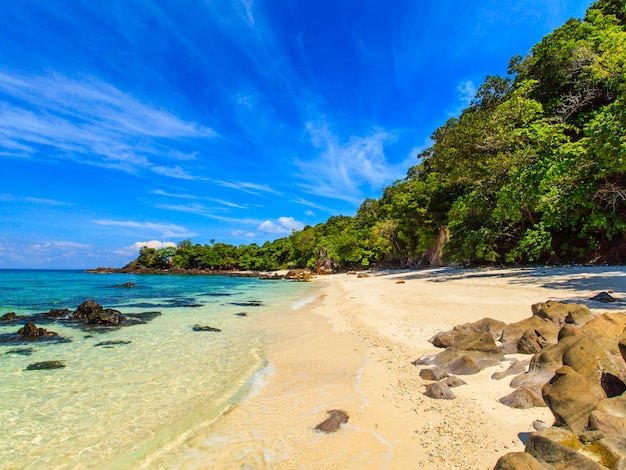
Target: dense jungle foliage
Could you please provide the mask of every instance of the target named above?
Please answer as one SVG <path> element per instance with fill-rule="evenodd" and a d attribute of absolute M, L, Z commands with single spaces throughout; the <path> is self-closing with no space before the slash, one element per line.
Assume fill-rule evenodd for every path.
<path fill-rule="evenodd" d="M 193 245 L 187 240 L 176 247 L 157 250 L 143 247 L 137 262 L 145 266 L 224 269 L 277 269 L 289 266 L 313 267 L 322 260 L 339 268 L 428 265 L 442 261 L 467 264 L 593 261 L 626 262 L 626 3 L 622 0 L 599 0 L 590 7 L 583 20 L 572 19 L 537 43 L 527 57 L 515 57 L 510 61 L 508 77 L 488 76 L 467 109 L 441 126 L 432 135 L 433 145 L 418 156 L 419 164 L 409 169 L 406 178 L 384 189 L 381 199 L 364 201 L 354 217 L 334 216 L 325 223 L 308 227 L 267 244 L 233 246 L 225 244 Z"/>

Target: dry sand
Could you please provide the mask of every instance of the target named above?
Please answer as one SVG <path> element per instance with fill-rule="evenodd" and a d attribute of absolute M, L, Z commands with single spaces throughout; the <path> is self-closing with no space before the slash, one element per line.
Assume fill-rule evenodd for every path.
<path fill-rule="evenodd" d="M 600 291 L 613 290 L 618 298 L 626 293 L 626 271 L 622 268 L 544 268 L 467 270 L 449 268 L 419 271 L 375 272 L 364 278 L 346 274 L 321 277 L 313 281 L 321 284 L 321 295 L 314 302 L 283 317 L 279 324 L 262 325 L 268 332 L 266 355 L 270 364 L 261 387 L 217 421 L 180 447 L 174 460 L 164 461 L 170 468 L 364 469 L 491 469 L 502 454 L 524 450 L 523 440 L 537 419 L 553 423 L 548 408 L 517 410 L 502 406 L 497 400 L 513 390 L 508 386 L 511 377 L 498 381 L 490 379 L 492 373 L 506 369 L 508 362 L 475 375 L 462 377 L 468 384 L 454 389 L 457 400 L 431 400 L 422 394 L 425 382 L 418 376 L 420 368 L 411 364 L 418 356 L 440 352 L 427 341 L 437 332 L 486 317 L 513 323 L 531 315 L 530 304 L 550 299 L 581 302 L 601 312 L 617 307 L 587 301 L 590 296 Z M 312 429 L 325 418 L 325 411 L 338 408 L 349 412 L 350 422 L 334 434 L 319 434 Z"/>

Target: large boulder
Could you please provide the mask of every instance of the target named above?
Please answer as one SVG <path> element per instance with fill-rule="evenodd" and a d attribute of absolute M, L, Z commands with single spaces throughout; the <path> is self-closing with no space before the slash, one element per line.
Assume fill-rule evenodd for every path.
<path fill-rule="evenodd" d="M 557 343 L 559 331 L 566 322 L 566 318 L 580 316 L 578 315 L 592 314 L 586 306 L 578 304 L 570 304 L 551 301 L 534 304 L 531 308 L 533 315 L 528 318 L 509 325 L 504 329 L 500 338 L 502 351 L 507 354 L 516 352 L 530 354 L 534 354 L 546 346 Z"/>
<path fill-rule="evenodd" d="M 452 330 L 442 332 L 438 333 L 429 340 L 436 347 L 446 348 L 454 343 L 457 339 L 470 333 L 483 332 L 489 332 L 496 340 L 500 337 L 504 328 L 506 327 L 506 323 L 489 318 L 484 318 L 472 323 L 467 323 L 454 326 Z"/>
<path fill-rule="evenodd" d="M 622 395 L 611 398 L 607 398 L 600 400 L 594 411 L 592 411 L 589 417 L 589 429 L 603 431 L 607 434 L 626 435 L 626 396 Z"/>
<path fill-rule="evenodd" d="M 514 452 L 505 455 L 499 459 L 494 468 L 494 470 L 548 470 L 552 468 L 545 465 L 545 464 L 538 460 L 530 454 L 525 452 Z"/>
<path fill-rule="evenodd" d="M 476 373 L 488 367 L 499 364 L 504 358 L 503 354 L 499 349 L 492 335 L 487 332 L 484 331 L 471 333 L 458 337 L 453 344 L 437 355 L 429 359 L 428 363 L 435 366 L 433 373 L 434 376 L 442 377 L 446 374 L 468 375 Z"/>
<path fill-rule="evenodd" d="M 499 402 L 511 408 L 526 409 L 536 407 L 542 407 L 547 406 L 540 391 L 535 388 L 518 388 L 510 394 L 499 399 Z"/>
<path fill-rule="evenodd" d="M 574 469 L 581 470 L 606 470 L 606 467 L 585 456 L 572 447 L 565 445 L 546 433 L 551 428 L 532 434 L 529 438 L 525 451 L 541 462 L 548 465 L 555 470 L 570 470 Z"/>
<path fill-rule="evenodd" d="M 535 315 L 515 323 L 510 324 L 504 329 L 500 339 L 501 343 L 500 349 L 506 354 L 516 353 L 520 352 L 519 347 L 519 342 L 526 332 L 529 331 L 544 339 L 544 345 L 553 344 L 557 342 L 560 326 L 552 321 Z"/>
<path fill-rule="evenodd" d="M 562 364 L 569 366 L 577 372 L 581 374 L 591 383 L 598 384 L 602 386 L 606 383 L 607 387 L 618 387 L 618 381 L 623 384 L 619 378 L 621 372 L 610 355 L 601 346 L 598 342 L 586 337 L 582 337 L 563 352 Z M 608 390 L 604 390 L 608 397 Z M 609 382 L 609 377 L 614 378 Z M 604 376 L 605 380 L 601 380 Z"/>
<path fill-rule="evenodd" d="M 566 427 L 576 434 L 582 433 L 588 425 L 589 416 L 605 396 L 604 392 L 599 384 L 588 381 L 585 376 L 577 372 L 569 366 L 564 366 L 556 370 L 554 377 L 543 387 L 542 392 L 544 400 L 554 416 L 556 426 Z"/>

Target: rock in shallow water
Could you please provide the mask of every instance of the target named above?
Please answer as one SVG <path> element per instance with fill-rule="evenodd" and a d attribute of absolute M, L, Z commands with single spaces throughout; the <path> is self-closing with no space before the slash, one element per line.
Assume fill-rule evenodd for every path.
<path fill-rule="evenodd" d="M 65 368 L 66 366 L 62 361 L 55 360 L 51 361 L 45 361 L 34 363 L 29 365 L 25 370 L 49 370 L 54 369 Z"/>
<path fill-rule="evenodd" d="M 326 420 L 322 422 L 315 427 L 315 430 L 319 432 L 329 433 L 336 432 L 340 428 L 341 424 L 344 424 L 348 422 L 349 416 L 345 411 L 341 410 L 331 410 L 327 412 L 329 416 Z"/>
<path fill-rule="evenodd" d="M 210 326 L 206 326 L 196 325 L 193 327 L 193 331 L 203 331 L 220 332 L 223 330 L 216 328 Z"/>

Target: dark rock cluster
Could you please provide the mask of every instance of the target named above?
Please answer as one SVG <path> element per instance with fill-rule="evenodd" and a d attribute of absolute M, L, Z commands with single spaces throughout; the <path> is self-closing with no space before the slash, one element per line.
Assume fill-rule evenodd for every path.
<path fill-rule="evenodd" d="M 498 363 L 511 353 L 533 354 L 530 361 L 513 361 L 508 370 L 493 374 L 492 378 L 498 380 L 511 375 L 515 375 L 510 384 L 515 391 L 499 400 L 505 405 L 516 408 L 547 406 L 554 416 L 554 425 L 542 427 L 530 436 L 524 453 L 508 453 L 497 462 L 496 470 L 521 469 L 626 469 L 626 323 L 626 313 L 606 313 L 596 316 L 584 305 L 548 301 L 532 305 L 532 317 L 508 325 L 489 319 L 457 326 L 449 331 L 439 333 L 430 339 L 434 346 L 446 348 L 442 353 L 417 359 L 414 364 L 426 364 L 433 367 L 419 371 L 421 378 L 436 381 L 428 385 L 425 394 L 431 398 L 450 399 L 454 397 L 445 381 L 452 375 L 472 374 Z"/>

